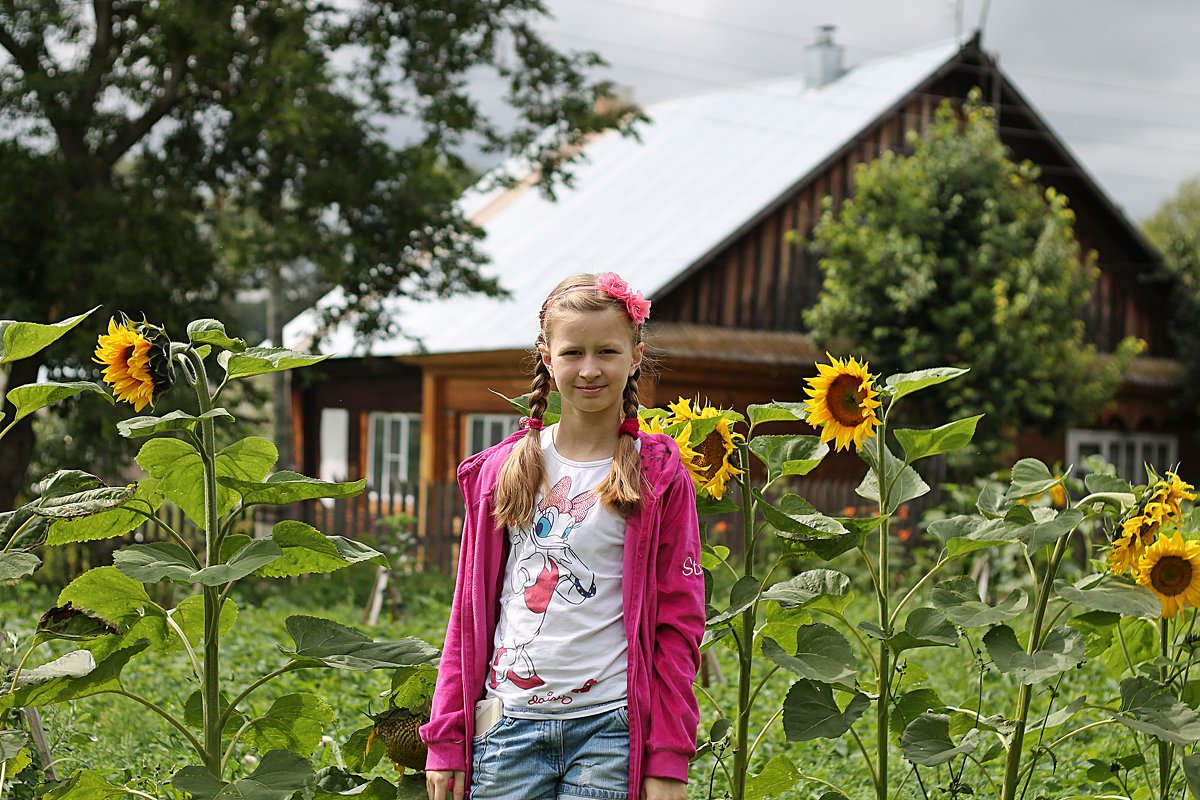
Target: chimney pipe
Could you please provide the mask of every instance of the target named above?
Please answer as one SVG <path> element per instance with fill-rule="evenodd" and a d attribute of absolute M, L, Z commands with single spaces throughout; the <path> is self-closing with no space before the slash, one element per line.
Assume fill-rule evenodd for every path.
<path fill-rule="evenodd" d="M 834 43 L 833 36 L 836 26 L 830 25 L 817 26 L 815 43 L 806 46 L 804 52 L 805 66 L 804 75 L 806 88 L 819 88 L 835 80 L 845 72 L 843 65 L 843 46 Z"/>

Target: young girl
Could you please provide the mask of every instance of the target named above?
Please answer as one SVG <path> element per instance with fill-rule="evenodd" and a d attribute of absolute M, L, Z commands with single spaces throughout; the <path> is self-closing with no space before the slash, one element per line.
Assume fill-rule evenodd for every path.
<path fill-rule="evenodd" d="M 642 327 L 651 305 L 614 273 L 572 275 L 556 287 L 542 306 L 530 411 L 516 435 L 464 461 L 457 473 L 466 504 L 457 582 L 429 724 L 420 729 L 428 748 L 427 789 L 430 800 L 462 799 L 468 786 L 471 800 L 581 797 L 620 800 L 685 800 L 689 759 L 694 755 L 698 710 L 693 690 L 705 620 L 703 578 L 693 484 L 671 437 L 637 431 L 638 379 L 643 356 Z M 552 383 L 561 394 L 562 414 L 558 424 L 542 425 Z"/>

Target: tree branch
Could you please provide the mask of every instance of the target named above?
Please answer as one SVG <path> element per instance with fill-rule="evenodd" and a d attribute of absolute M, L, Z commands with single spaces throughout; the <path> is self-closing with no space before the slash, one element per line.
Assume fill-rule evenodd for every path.
<path fill-rule="evenodd" d="M 104 163 L 111 166 L 132 147 L 164 116 L 173 108 L 177 100 L 186 70 L 187 54 L 182 52 L 175 55 L 170 66 L 170 75 L 165 84 L 161 93 L 140 118 L 129 124 L 115 139 L 105 155 Z"/>
<path fill-rule="evenodd" d="M 90 110 L 95 101 L 108 58 L 113 39 L 112 21 L 113 11 L 113 0 L 94 0 L 93 5 L 95 17 L 96 32 L 78 99 L 78 111 L 80 115 Z"/>

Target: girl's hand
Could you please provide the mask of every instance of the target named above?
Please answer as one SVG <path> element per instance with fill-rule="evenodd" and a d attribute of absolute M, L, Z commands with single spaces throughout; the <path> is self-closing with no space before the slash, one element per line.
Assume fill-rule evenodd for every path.
<path fill-rule="evenodd" d="M 427 792 L 429 800 L 445 800 L 448 791 L 452 792 L 453 800 L 463 800 L 465 788 L 465 771 L 428 770 L 426 774 L 427 784 Z"/>
<path fill-rule="evenodd" d="M 643 781 L 641 796 L 641 800 L 687 800 L 686 783 L 672 779 L 646 776 Z"/>

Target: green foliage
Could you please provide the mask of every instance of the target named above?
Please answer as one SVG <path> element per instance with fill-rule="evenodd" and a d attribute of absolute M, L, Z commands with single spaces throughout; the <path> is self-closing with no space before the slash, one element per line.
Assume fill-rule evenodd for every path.
<path fill-rule="evenodd" d="M 1169 331 L 1175 345 L 1175 357 L 1187 367 L 1188 377 L 1179 388 L 1182 402 L 1194 408 L 1200 401 L 1200 177 L 1193 177 L 1181 184 L 1175 196 L 1166 200 L 1154 214 L 1143 223 L 1143 232 L 1162 254 L 1165 277 L 1175 289 L 1170 296 L 1171 309 Z"/>
<path fill-rule="evenodd" d="M 921 401 L 919 420 L 955 419 L 983 412 L 989 421 L 972 441 L 984 461 L 994 461 L 1019 429 L 1031 427 L 1054 432 L 1087 419 L 1112 396 L 1137 346 L 1131 340 L 1122 344 L 1114 358 L 1105 358 L 1084 341 L 1081 314 L 1098 274 L 1091 254 L 1082 256 L 1072 234 L 1073 214 L 1062 194 L 1039 188 L 1036 167 L 1011 162 L 997 134 L 992 110 L 980 104 L 976 92 L 959 117 L 949 103 L 941 104 L 925 136 L 910 135 L 911 156 L 892 153 L 856 168 L 856 191 L 836 213 L 828 207 L 814 234 L 825 278 L 822 294 L 806 317 L 816 339 L 833 347 L 848 341 L 868 355 L 874 368 L 883 374 L 924 369 L 941 364 L 971 367 L 971 371 L 946 391 Z"/>

